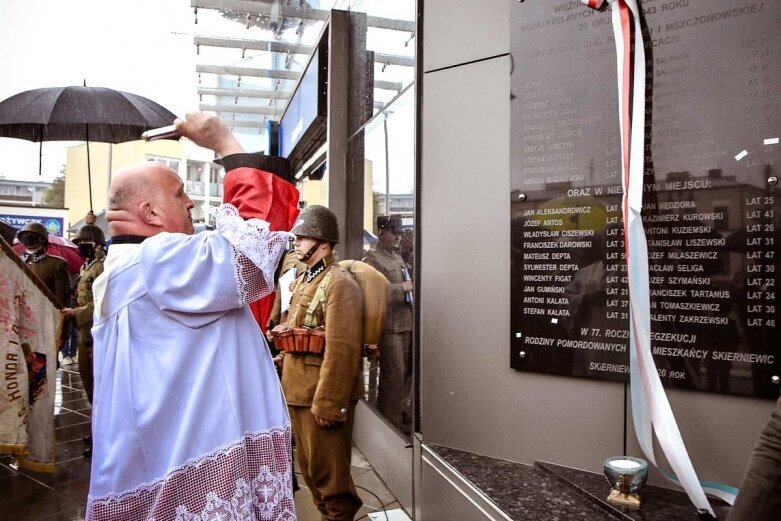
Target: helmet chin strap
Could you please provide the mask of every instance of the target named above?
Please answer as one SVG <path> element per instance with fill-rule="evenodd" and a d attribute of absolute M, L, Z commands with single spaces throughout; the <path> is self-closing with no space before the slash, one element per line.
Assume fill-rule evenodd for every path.
<path fill-rule="evenodd" d="M 302 262 L 304 262 L 311 258 L 313 254 L 317 251 L 322 242 L 321 240 L 317 240 L 316 244 L 311 247 L 308 251 L 301 259 Z"/>

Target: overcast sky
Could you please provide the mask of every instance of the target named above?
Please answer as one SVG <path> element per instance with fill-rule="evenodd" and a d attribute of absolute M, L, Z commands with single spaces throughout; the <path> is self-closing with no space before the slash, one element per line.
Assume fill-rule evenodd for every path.
<path fill-rule="evenodd" d="M 28 89 L 82 84 L 85 79 L 88 86 L 112 88 L 145 96 L 161 104 L 178 115 L 197 109 L 193 40 L 189 33 L 194 16 L 187 0 L 0 0 L 0 101 Z M 14 139 L 0 138 L 0 174 L 8 178 L 49 181 L 58 174 L 65 161 L 64 144 L 52 142 L 43 144 L 43 176 L 38 176 L 38 144 Z"/>
<path fill-rule="evenodd" d="M 86 84 L 95 87 L 106 87 L 141 95 L 156 101 L 179 116 L 198 109 L 196 61 L 262 67 L 269 64 L 253 62 L 251 52 L 241 61 L 241 50 L 206 48 L 196 57 L 193 41 L 193 32 L 226 37 L 267 39 L 271 36 L 257 28 L 246 30 L 244 24 L 226 20 L 215 10 L 199 10 L 197 27 L 189 0 L 0 0 L 0 101 L 29 89 Z M 42 176 L 38 175 L 39 143 L 0 137 L 0 176 L 10 179 L 50 181 L 57 176 L 66 160 L 66 147 L 77 143 L 47 142 L 43 144 Z M 414 145 L 413 92 L 409 91 L 392 110 L 388 123 L 392 192 L 411 192 L 414 175 Z M 320 8 L 354 8 L 381 17 L 414 20 L 414 0 L 325 0 L 318 3 Z M 375 189 L 385 191 L 384 131 L 381 118 L 366 129 L 366 158 L 373 163 Z M 370 49 L 393 54 L 411 54 L 415 46 L 404 32 L 373 31 L 368 35 Z M 318 31 L 303 36 L 305 40 L 316 39 Z M 204 84 L 217 78 L 205 74 Z M 254 151 L 253 140 L 244 143 Z M 395 93 L 384 91 L 388 99 Z M 260 138 L 245 136 L 246 140 Z"/>

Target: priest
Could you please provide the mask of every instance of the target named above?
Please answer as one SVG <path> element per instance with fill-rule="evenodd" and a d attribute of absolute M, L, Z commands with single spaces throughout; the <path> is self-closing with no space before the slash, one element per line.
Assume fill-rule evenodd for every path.
<path fill-rule="evenodd" d="M 177 173 L 161 163 L 147 162 L 122 169 L 111 181 L 107 218 L 112 238 L 103 273 L 95 282 L 93 442 L 93 462 L 86 518 L 91 520 L 126 519 L 185 520 L 206 518 L 286 521 L 295 520 L 290 452 L 290 422 L 268 348 L 247 304 L 272 292 L 274 272 L 289 235 L 271 230 L 268 221 L 280 220 L 269 212 L 279 208 L 294 216 L 298 195 L 294 187 L 263 170 L 233 163 L 224 183 L 243 184 L 242 197 L 225 203 L 216 212 L 216 230 L 193 235 L 190 200 Z M 177 132 L 225 159 L 237 154 L 252 159 L 217 116 L 194 113 L 176 122 Z"/>

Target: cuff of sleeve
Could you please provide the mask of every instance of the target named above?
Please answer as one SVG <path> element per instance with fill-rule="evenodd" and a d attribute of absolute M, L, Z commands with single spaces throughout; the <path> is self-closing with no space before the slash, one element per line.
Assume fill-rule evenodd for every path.
<path fill-rule="evenodd" d="M 316 403 L 313 403 L 311 407 L 311 411 L 314 415 L 330 421 L 343 422 L 347 420 L 347 416 L 349 409 L 349 405 L 346 401 L 344 404 L 338 404 L 334 401 L 329 404 L 324 405 Z"/>
<path fill-rule="evenodd" d="M 263 170 L 274 174 L 288 182 L 290 179 L 290 169 L 289 162 L 286 158 L 274 156 L 269 156 L 262 153 L 239 153 L 226 156 L 224 158 L 215 160 L 214 162 L 224 167 L 227 172 L 239 168 L 245 167 Z"/>

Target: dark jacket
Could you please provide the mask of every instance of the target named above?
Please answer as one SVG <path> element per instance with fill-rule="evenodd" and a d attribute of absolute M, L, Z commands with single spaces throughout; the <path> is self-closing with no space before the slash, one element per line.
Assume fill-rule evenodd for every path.
<path fill-rule="evenodd" d="M 67 266 L 67 261 L 62 258 L 46 254 L 36 261 L 34 256 L 25 253 L 20 257 L 27 265 L 59 301 L 60 307 L 66 307 L 70 301 L 70 281 Z"/>

